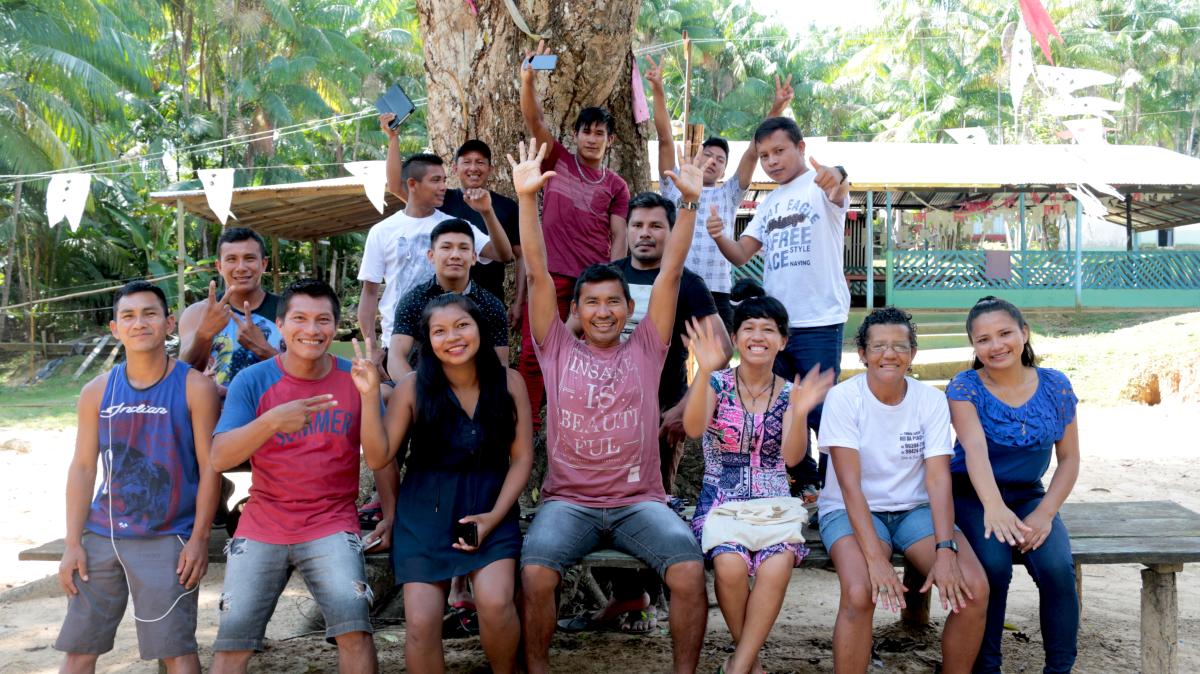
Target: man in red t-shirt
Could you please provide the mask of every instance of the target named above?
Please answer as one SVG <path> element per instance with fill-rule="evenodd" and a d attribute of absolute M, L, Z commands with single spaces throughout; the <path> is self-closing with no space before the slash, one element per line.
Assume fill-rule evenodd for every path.
<path fill-rule="evenodd" d="M 538 145 L 546 144 L 548 150 L 541 169 L 557 173 L 546 184 L 543 194 L 541 219 L 544 233 L 548 268 L 554 281 L 560 318 L 566 319 L 576 279 L 584 269 L 592 265 L 619 259 L 626 255 L 626 215 L 628 210 L 629 190 L 625 180 L 605 166 L 605 155 L 614 138 L 615 124 L 613 117 L 604 108 L 588 107 L 581 110 L 574 124 L 575 153 L 570 152 L 547 127 L 534 84 L 535 71 L 528 65 L 532 56 L 550 54 L 542 42 L 537 51 L 528 53 L 521 67 L 521 111 L 526 124 Z M 542 374 L 534 353 L 526 311 L 526 273 L 518 261 L 516 298 L 510 311 L 510 324 L 520 319 L 522 338 L 518 369 L 525 380 L 530 397 L 535 434 L 540 427 L 539 411 L 544 398 Z"/>

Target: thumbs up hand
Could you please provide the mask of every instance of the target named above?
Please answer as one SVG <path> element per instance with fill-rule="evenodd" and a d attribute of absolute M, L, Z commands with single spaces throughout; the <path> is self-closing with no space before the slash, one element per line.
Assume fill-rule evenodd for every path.
<path fill-rule="evenodd" d="M 814 184 L 825 192 L 829 199 L 836 202 L 841 201 L 841 197 L 848 191 L 848 180 L 838 168 L 822 165 L 815 158 L 810 156 L 809 163 L 816 172 Z"/>
<path fill-rule="evenodd" d="M 714 240 L 721 238 L 724 234 L 725 230 L 725 223 L 718 213 L 718 208 L 714 205 L 710 207 L 710 211 L 705 224 L 708 232 Z"/>

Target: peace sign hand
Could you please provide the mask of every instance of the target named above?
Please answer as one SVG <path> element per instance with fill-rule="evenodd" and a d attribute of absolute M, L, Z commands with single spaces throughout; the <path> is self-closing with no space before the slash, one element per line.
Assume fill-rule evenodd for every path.
<path fill-rule="evenodd" d="M 352 360 L 351 376 L 357 389 L 362 396 L 378 396 L 380 391 L 380 377 L 379 370 L 373 358 L 373 340 L 367 339 L 364 346 L 365 350 L 361 349 L 358 341 L 355 337 L 352 341 L 354 356 Z"/>
<path fill-rule="evenodd" d="M 306 427 L 311 422 L 314 415 L 338 404 L 331 394 L 324 394 L 308 398 L 295 400 L 270 409 L 262 418 L 276 431 L 289 434 L 298 432 Z"/>
<path fill-rule="evenodd" d="M 518 142 L 518 154 L 519 162 L 514 160 L 512 156 L 508 154 L 507 158 L 512 168 L 512 177 L 515 189 L 519 196 L 534 196 L 550 178 L 556 176 L 555 171 L 541 172 L 541 165 L 547 150 L 547 145 L 543 143 L 537 149 L 535 154 L 534 149 L 537 144 L 535 140 L 531 139 L 527 147 L 524 141 Z"/>
<path fill-rule="evenodd" d="M 685 156 L 682 148 L 677 148 L 677 166 L 681 168 L 677 171 L 673 169 L 665 171 L 664 175 L 670 177 L 684 200 L 693 202 L 699 199 L 700 194 L 703 184 L 703 172 L 707 165 L 712 159 L 699 153 L 685 161 Z"/>
<path fill-rule="evenodd" d="M 662 58 L 657 62 L 650 56 L 646 56 L 647 61 L 650 65 L 644 76 L 651 86 L 653 92 L 657 95 L 663 92 L 662 63 Z"/>
<path fill-rule="evenodd" d="M 264 334 L 254 322 L 248 300 L 242 304 L 243 316 L 230 313 L 237 325 L 237 339 L 240 345 L 252 351 L 261 358 L 267 357 L 274 353 L 274 349 L 269 345 Z"/>
<path fill-rule="evenodd" d="M 203 311 L 200 324 L 198 328 L 198 333 L 205 336 L 210 340 L 226 328 L 232 315 L 232 310 L 228 303 L 230 298 L 230 293 L 226 292 L 222 298 L 218 300 L 216 296 L 217 282 L 210 280 L 208 296 L 203 306 Z"/>
<path fill-rule="evenodd" d="M 689 344 L 689 348 L 702 373 L 711 373 L 725 366 L 728 359 L 725 349 L 715 333 L 711 322 L 693 318 L 686 323 L 686 328 Z"/>
<path fill-rule="evenodd" d="M 821 371 L 819 365 L 814 365 L 806 374 L 801 382 L 799 375 L 794 378 L 788 411 L 801 419 L 806 419 L 810 411 L 821 403 L 834 383 L 834 372 L 832 368 Z"/>
<path fill-rule="evenodd" d="M 789 74 L 785 80 L 781 79 L 778 73 L 775 76 L 775 90 L 771 110 L 769 116 L 774 117 L 782 115 L 794 98 L 794 90 L 791 83 L 793 76 Z"/>

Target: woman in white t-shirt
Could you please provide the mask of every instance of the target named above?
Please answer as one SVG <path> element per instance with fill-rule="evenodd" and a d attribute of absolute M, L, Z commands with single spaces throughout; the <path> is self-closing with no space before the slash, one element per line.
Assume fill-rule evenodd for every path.
<path fill-rule="evenodd" d="M 826 397 L 818 441 L 820 451 L 830 454 L 832 467 L 818 501 L 820 534 L 839 575 L 841 596 L 834 634 L 834 664 L 837 672 L 865 672 L 870 661 L 873 610 L 878 603 L 894 611 L 905 607 L 905 588 L 890 558 L 897 549 L 927 578 L 920 593 L 936 585 L 943 609 L 950 610 L 942 640 L 943 672 L 969 672 L 980 645 L 986 618 L 988 584 L 981 565 L 962 534 L 955 529 L 949 465 L 953 454 L 948 406 L 943 393 L 906 375 L 917 350 L 916 332 L 909 313 L 889 307 L 875 310 L 865 318 L 855 337 L 859 355 L 868 370 L 835 386 Z"/>

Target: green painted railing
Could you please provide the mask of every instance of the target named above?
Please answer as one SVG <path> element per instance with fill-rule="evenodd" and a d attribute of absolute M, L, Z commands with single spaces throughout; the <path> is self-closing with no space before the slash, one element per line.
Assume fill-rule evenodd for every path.
<path fill-rule="evenodd" d="M 1009 252 L 1009 273 L 994 269 L 988 274 L 986 251 L 914 251 L 893 251 L 892 287 L 897 290 L 982 289 L 1067 289 L 1075 286 L 1075 251 L 1041 251 Z M 1182 251 L 1086 251 L 1082 253 L 1081 275 L 1083 289 L 1200 289 L 1200 252 Z"/>

